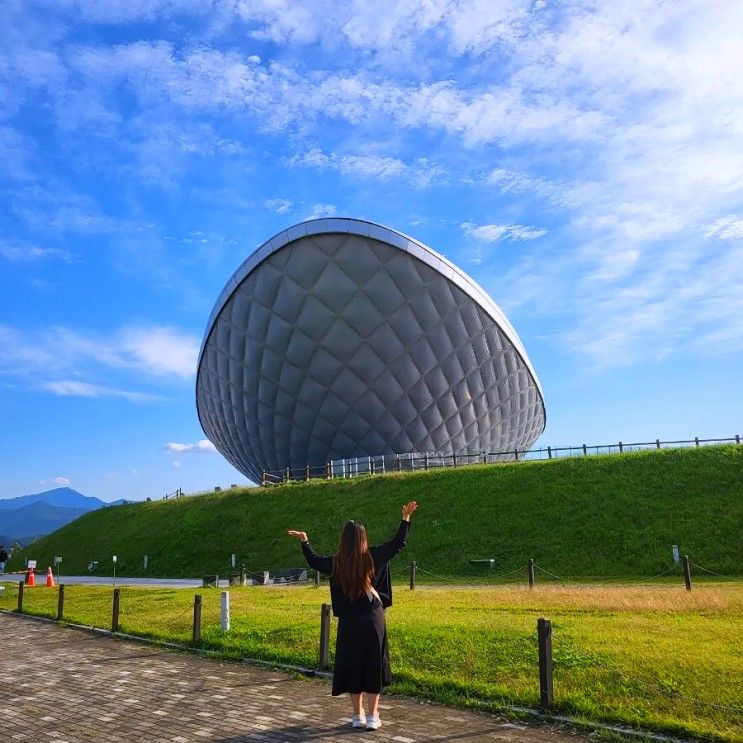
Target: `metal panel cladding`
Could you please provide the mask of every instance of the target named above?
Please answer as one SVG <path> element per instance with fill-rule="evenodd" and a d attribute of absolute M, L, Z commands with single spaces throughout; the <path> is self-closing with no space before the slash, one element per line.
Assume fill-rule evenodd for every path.
<path fill-rule="evenodd" d="M 260 482 L 261 472 L 322 466 L 328 461 L 346 458 L 418 452 L 470 454 L 528 449 L 545 428 L 545 413 L 541 388 L 518 336 L 494 301 L 467 275 L 433 250 L 400 233 L 372 223 L 350 219 L 323 219 L 302 223 L 274 237 L 249 257 L 228 282 L 213 310 L 201 349 L 196 386 L 197 411 L 205 434 L 228 460 L 251 480 Z"/>

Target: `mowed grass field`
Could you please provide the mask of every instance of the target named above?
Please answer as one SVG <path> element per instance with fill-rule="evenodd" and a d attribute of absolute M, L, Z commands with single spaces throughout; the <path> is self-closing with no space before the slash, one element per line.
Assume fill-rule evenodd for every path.
<path fill-rule="evenodd" d="M 394 604 L 387 614 L 394 680 L 393 691 L 458 705 L 476 705 L 496 710 L 510 705 L 539 706 L 536 623 L 539 616 L 551 619 L 553 628 L 554 688 L 558 711 L 580 718 L 620 723 L 682 736 L 724 741 L 743 741 L 743 582 L 696 582 L 690 594 L 677 578 L 645 585 L 573 586 L 540 584 L 533 590 L 518 584 L 471 587 L 420 586 L 413 592 L 404 584 L 395 585 Z M 320 604 L 329 601 L 327 587 L 289 586 L 231 589 L 232 629 L 227 635 L 219 631 L 219 591 L 122 588 L 120 625 L 123 632 L 185 643 L 190 642 L 194 593 L 203 595 L 202 646 L 236 658 L 249 657 L 315 667 L 318 659 Z M 111 621 L 111 588 L 66 586 L 65 620 L 107 628 Z M 24 610 L 47 617 L 56 615 L 57 590 L 34 588 L 25 591 Z M 16 608 L 17 588 L 8 583 L 0 608 Z"/>

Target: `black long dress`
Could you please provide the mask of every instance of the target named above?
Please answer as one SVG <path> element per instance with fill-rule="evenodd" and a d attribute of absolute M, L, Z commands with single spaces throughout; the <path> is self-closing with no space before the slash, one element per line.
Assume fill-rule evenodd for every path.
<path fill-rule="evenodd" d="M 339 619 L 337 632 L 335 664 L 333 677 L 332 696 L 347 693 L 380 693 L 383 687 L 391 683 L 391 678 L 384 609 L 392 604 L 392 589 L 388 566 L 389 561 L 405 546 L 411 522 L 402 520 L 395 536 L 387 543 L 369 548 L 375 567 L 374 587 L 379 596 L 370 599 L 365 596 L 353 601 L 345 595 L 332 575 L 333 556 L 318 556 L 307 541 L 302 544 L 303 553 L 308 564 L 323 574 L 329 575 L 333 612 Z"/>

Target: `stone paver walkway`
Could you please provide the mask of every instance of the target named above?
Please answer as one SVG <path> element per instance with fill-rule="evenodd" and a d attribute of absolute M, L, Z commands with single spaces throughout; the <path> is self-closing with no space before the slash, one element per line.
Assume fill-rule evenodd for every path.
<path fill-rule="evenodd" d="M 81 742 L 253 743 L 359 741 L 393 743 L 500 741 L 515 743 L 583 743 L 586 738 L 547 726 L 515 725 L 493 715 L 451 709 L 397 697 L 383 697 L 382 728 L 374 732 L 351 730 L 347 697 L 332 698 L 327 681 L 297 679 L 287 674 L 114 639 L 9 614 L 0 614 L 0 740 L 4 743 L 76 743 Z"/>

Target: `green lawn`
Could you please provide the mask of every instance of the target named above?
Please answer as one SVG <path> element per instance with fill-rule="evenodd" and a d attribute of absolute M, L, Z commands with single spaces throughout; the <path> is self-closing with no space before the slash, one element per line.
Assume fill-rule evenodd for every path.
<path fill-rule="evenodd" d="M 459 705 L 475 704 L 496 709 L 510 703 L 538 707 L 536 620 L 543 615 L 553 621 L 555 695 L 559 711 L 582 718 L 623 723 L 679 735 L 728 741 L 743 741 L 743 692 L 740 685 L 743 662 L 743 582 L 696 582 L 690 595 L 677 580 L 655 585 L 567 586 L 539 585 L 533 592 L 518 584 L 475 588 L 422 586 L 412 593 L 402 584 L 396 586 L 394 606 L 388 611 L 388 627 L 395 682 L 393 690 Z M 226 635 L 219 631 L 219 591 L 203 589 L 203 645 L 234 657 L 253 657 L 315 667 L 317 662 L 320 604 L 329 600 L 326 587 L 259 587 L 231 590 L 233 629 Z M 193 595 L 198 591 L 122 588 L 120 628 L 126 632 L 182 642 L 190 641 Z M 66 620 L 110 628 L 111 592 L 109 588 L 66 586 Z M 25 589 L 25 610 L 50 617 L 56 613 L 56 590 Z M 18 590 L 10 583 L 0 607 L 15 609 Z"/>
<path fill-rule="evenodd" d="M 565 577 L 643 578 L 658 574 L 672 564 L 671 545 L 675 544 L 697 564 L 725 575 L 743 575 L 743 446 L 730 445 L 581 457 L 557 460 L 472 466 L 422 472 L 384 475 L 348 480 L 316 481 L 265 488 L 240 489 L 172 500 L 126 505 L 94 511 L 12 555 L 7 569 L 22 569 L 26 557 L 37 560 L 42 573 L 56 555 L 63 556 L 62 572 L 85 575 L 91 561 L 98 560 L 97 575 L 111 575 L 113 553 L 118 556 L 117 573 L 130 576 L 143 576 L 143 555 L 149 558 L 148 576 L 193 577 L 209 573 L 228 574 L 231 553 L 250 570 L 271 570 L 303 565 L 299 544 L 285 536 L 288 527 L 307 531 L 319 551 L 336 552 L 339 530 L 348 518 L 364 520 L 373 544 L 389 538 L 396 529 L 402 504 L 414 498 L 419 503 L 406 551 L 400 562 L 415 560 L 424 570 L 472 579 L 488 573 L 486 568 L 469 565 L 470 558 L 494 558 L 496 574 L 514 570 L 531 558 L 547 570 Z"/>

